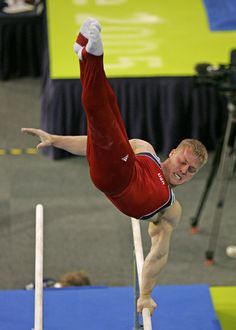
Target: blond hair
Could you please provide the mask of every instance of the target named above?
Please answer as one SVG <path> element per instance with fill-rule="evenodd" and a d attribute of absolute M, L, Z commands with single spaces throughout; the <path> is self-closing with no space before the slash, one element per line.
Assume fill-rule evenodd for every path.
<path fill-rule="evenodd" d="M 208 153 L 205 146 L 198 140 L 196 139 L 183 139 L 177 147 L 177 149 L 184 147 L 188 147 L 191 148 L 195 156 L 199 159 L 201 167 L 205 165 L 208 159 Z"/>

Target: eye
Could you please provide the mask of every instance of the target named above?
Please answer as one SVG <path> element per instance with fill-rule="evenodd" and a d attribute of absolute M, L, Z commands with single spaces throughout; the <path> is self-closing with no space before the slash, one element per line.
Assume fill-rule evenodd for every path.
<path fill-rule="evenodd" d="M 188 169 L 189 173 L 193 173 L 191 174 L 196 173 L 196 168 L 190 166 Z"/>

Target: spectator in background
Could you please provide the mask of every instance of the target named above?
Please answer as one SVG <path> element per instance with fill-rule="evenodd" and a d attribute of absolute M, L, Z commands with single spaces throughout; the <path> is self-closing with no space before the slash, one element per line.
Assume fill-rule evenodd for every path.
<path fill-rule="evenodd" d="M 62 287 L 81 286 L 87 286 L 91 284 L 88 274 L 83 270 L 79 271 L 74 271 L 68 272 L 64 274 L 60 277 L 59 281 L 54 284 L 54 287 L 58 288 Z"/>
<path fill-rule="evenodd" d="M 50 278 L 44 278 L 43 281 L 43 287 L 46 288 L 59 288 L 70 287 L 83 286 L 87 286 L 91 285 L 91 282 L 87 273 L 84 269 L 79 271 L 72 271 L 65 273 L 61 275 L 58 281 L 54 279 Z M 34 283 L 30 283 L 25 286 L 26 291 L 27 290 L 31 290 L 35 288 L 35 284 Z"/>

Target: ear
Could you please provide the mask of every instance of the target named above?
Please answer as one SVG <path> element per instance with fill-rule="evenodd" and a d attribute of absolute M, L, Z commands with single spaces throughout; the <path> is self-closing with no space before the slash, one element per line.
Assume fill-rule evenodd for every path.
<path fill-rule="evenodd" d="M 169 154 L 169 158 L 171 158 L 174 154 L 176 150 L 177 149 L 172 149 Z"/>

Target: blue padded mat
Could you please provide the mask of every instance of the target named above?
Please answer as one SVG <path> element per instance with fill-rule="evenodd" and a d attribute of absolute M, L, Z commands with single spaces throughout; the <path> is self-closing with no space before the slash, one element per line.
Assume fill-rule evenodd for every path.
<path fill-rule="evenodd" d="M 89 288 L 57 289 L 46 289 L 44 292 L 44 330 L 133 330 L 133 312 L 134 306 L 133 287 L 116 287 L 112 288 L 102 287 L 87 287 Z M 158 308 L 155 312 L 152 318 L 153 330 L 221 330 L 220 326 L 215 314 L 210 295 L 209 290 L 207 285 L 187 285 L 173 286 L 159 286 L 155 288 L 153 296 L 158 303 Z M 34 291 L 16 290 L 18 291 L 0 291 L 0 330 L 32 330 L 34 323 Z"/>

